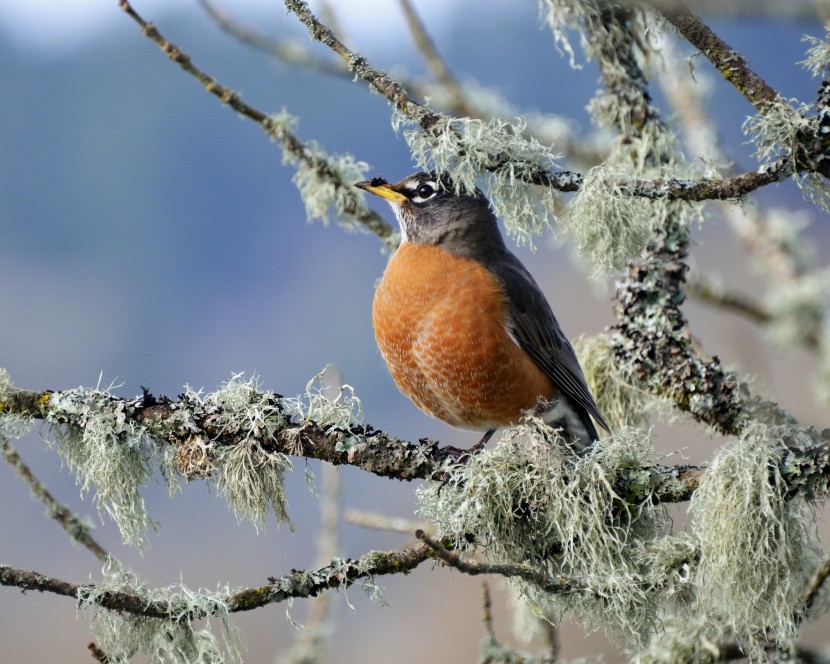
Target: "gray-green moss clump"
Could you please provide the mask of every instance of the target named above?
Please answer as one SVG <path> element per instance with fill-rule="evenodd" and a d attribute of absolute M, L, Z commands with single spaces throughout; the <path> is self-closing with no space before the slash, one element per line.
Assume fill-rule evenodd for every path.
<path fill-rule="evenodd" d="M 533 417 L 506 432 L 495 447 L 476 454 L 470 462 L 452 472 L 447 485 L 430 484 L 418 490 L 422 515 L 436 525 L 442 535 L 456 536 L 456 547 L 467 550 L 470 536 L 491 561 L 529 564 L 552 575 L 560 575 L 575 580 L 580 589 L 563 595 L 548 594 L 532 584 L 517 582 L 517 589 L 536 614 L 554 617 L 567 610 L 588 629 L 603 629 L 620 642 L 642 643 L 658 624 L 658 610 L 662 602 L 686 597 L 694 548 L 688 536 L 673 537 L 663 508 L 648 497 L 638 504 L 627 504 L 614 490 L 615 475 L 627 469 L 648 463 L 653 452 L 647 435 L 630 428 L 604 440 L 586 457 L 577 457 L 552 430 Z"/>

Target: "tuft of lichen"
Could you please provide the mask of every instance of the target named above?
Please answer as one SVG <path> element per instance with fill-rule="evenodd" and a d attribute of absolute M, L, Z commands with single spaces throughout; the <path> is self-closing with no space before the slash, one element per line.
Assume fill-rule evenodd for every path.
<path fill-rule="evenodd" d="M 266 528 L 269 513 L 274 513 L 278 523 L 291 523 L 287 510 L 287 500 L 284 490 L 284 473 L 294 468 L 289 456 L 268 448 L 286 419 L 281 402 L 272 399 L 270 394 L 262 391 L 257 376 L 246 378 L 237 373 L 218 390 L 205 396 L 203 403 L 206 411 L 216 413 L 213 417 L 219 429 L 238 439 L 239 444 L 216 447 L 213 452 L 216 464 L 221 470 L 216 480 L 219 492 L 225 496 L 238 519 L 250 520 L 257 528 Z"/>
<path fill-rule="evenodd" d="M 646 649 L 635 658 L 636 664 L 676 664 L 682 662 L 701 664 L 708 664 L 720 661 L 721 647 L 724 635 L 724 628 L 709 617 L 699 613 L 693 613 L 680 619 L 667 619 Z"/>
<path fill-rule="evenodd" d="M 573 344 L 591 392 L 594 396 L 599 409 L 613 431 L 626 427 L 646 427 L 649 422 L 647 406 L 654 399 L 648 392 L 630 383 L 629 375 L 623 372 L 615 359 L 612 341 L 606 333 L 593 336 L 582 336 L 576 339 Z"/>
<path fill-rule="evenodd" d="M 50 442 L 81 486 L 82 495 L 94 488 L 94 503 L 99 511 L 108 514 L 120 530 L 124 543 L 144 548 L 146 531 L 155 524 L 147 513 L 139 488 L 149 480 L 155 469 L 154 461 L 155 443 L 143 427 L 129 420 L 125 402 L 112 397 L 111 387 L 94 389 L 79 388 L 53 394 L 50 399 L 50 409 L 46 420 L 52 427 L 54 441 Z"/>
<path fill-rule="evenodd" d="M 511 123 L 496 117 L 488 121 L 469 118 L 448 118 L 440 129 L 427 132 L 419 127 L 412 127 L 404 131 L 404 137 L 417 164 L 421 169 L 451 173 L 457 192 L 473 191 L 479 182 L 483 184 L 496 214 L 503 219 L 507 234 L 519 244 L 533 244 L 533 238 L 548 230 L 554 217 L 554 194 L 551 188 L 534 185 L 525 181 L 522 176 L 537 173 L 547 173 L 555 167 L 559 155 L 536 139 L 524 137 L 526 125 L 521 118 Z M 396 130 L 412 123 L 411 119 L 397 111 L 393 117 L 393 125 Z"/>
<path fill-rule="evenodd" d="M 812 505 L 802 498 L 790 496 L 780 470 L 781 459 L 785 450 L 782 440 L 788 430 L 755 422 L 747 426 L 740 438 L 719 452 L 706 471 L 692 500 L 690 509 L 694 517 L 694 533 L 699 540 L 700 552 L 697 579 L 697 601 L 703 614 L 724 623 L 739 640 L 746 640 L 750 645 L 769 640 L 786 649 L 791 648 L 797 634 L 800 600 L 808 579 L 816 569 L 820 553 Z"/>
<path fill-rule="evenodd" d="M 598 57 L 602 47 L 604 53 L 610 52 L 615 45 L 627 42 L 633 34 L 635 43 L 640 47 L 642 59 L 647 60 L 650 53 L 647 34 L 649 24 L 643 19 L 641 11 L 634 13 L 630 22 L 625 25 L 626 33 L 618 23 L 603 20 L 603 11 L 607 9 L 604 3 L 597 0 L 539 0 L 539 11 L 541 19 L 548 25 L 552 32 L 557 50 L 567 56 L 571 67 L 577 69 L 581 69 L 581 64 L 577 63 L 571 39 L 574 34 L 578 37 L 580 46 L 586 58 L 590 59 Z"/>
<path fill-rule="evenodd" d="M 297 170 L 291 181 L 297 186 L 306 209 L 309 222 L 318 219 L 328 223 L 329 213 L 333 209 L 338 224 L 349 231 L 366 230 L 365 224 L 358 221 L 358 216 L 369 212 L 364 197 L 351 185 L 365 179 L 369 166 L 366 162 L 356 160 L 352 155 L 329 155 L 322 145 L 312 140 L 303 144 L 296 143 L 296 139 L 286 141 L 285 134 L 293 134 L 298 120 L 285 111 L 271 117 L 271 132 L 283 145 L 283 162 L 293 165 Z M 303 156 L 299 157 L 298 150 Z"/>
<path fill-rule="evenodd" d="M 552 595 L 529 583 L 517 583 L 518 591 L 536 614 L 555 617 L 566 610 L 589 629 L 605 628 L 612 637 L 627 642 L 644 640 L 657 623 L 660 603 L 668 597 L 678 597 L 690 576 L 688 572 L 691 544 L 670 535 L 669 523 L 662 508 L 648 497 L 638 504 L 627 504 L 614 490 L 615 476 L 622 471 L 647 464 L 652 454 L 650 442 L 642 432 L 627 428 L 594 448 L 587 456 L 578 457 L 545 424 L 530 416 L 520 425 L 509 429 L 494 448 L 480 453 L 462 467 L 452 472 L 447 484 L 426 486 L 418 491 L 421 514 L 436 525 L 442 534 L 457 538 L 456 547 L 467 548 L 471 536 L 491 561 L 530 564 L 551 574 L 577 579 L 584 589 L 570 594 Z"/>
<path fill-rule="evenodd" d="M 810 48 L 807 51 L 807 57 L 799 63 L 812 74 L 813 77 L 825 77 L 830 66 L 830 29 L 825 28 L 825 39 L 817 38 L 812 36 L 806 35 L 802 38 L 803 42 L 810 44 Z"/>
<path fill-rule="evenodd" d="M 634 178 L 673 180 L 697 176 L 702 166 L 687 164 L 676 150 L 674 137 L 662 129 L 648 126 L 638 137 L 616 144 L 604 163 L 591 169 L 585 174 L 582 188 L 570 202 L 565 213 L 560 217 L 560 228 L 571 240 L 577 255 L 594 278 L 602 278 L 623 268 L 631 261 L 640 258 L 656 228 L 664 226 L 669 218 L 686 226 L 701 219 L 701 206 L 663 197 L 647 198 L 632 195 L 630 189 Z M 606 100 L 614 108 L 594 109 L 595 121 L 602 126 L 619 122 L 621 113 L 615 98 L 608 96 Z M 655 154 L 668 155 L 654 167 L 651 157 Z"/>
<path fill-rule="evenodd" d="M 830 188 L 825 178 L 814 172 L 801 172 L 798 159 L 802 149 L 801 137 L 813 134 L 816 129 L 816 119 L 810 116 L 811 106 L 792 99 L 787 103 L 783 101 L 767 105 L 763 112 L 749 118 L 744 122 L 743 130 L 755 147 L 754 156 L 759 160 L 762 169 L 784 168 L 793 173 L 793 178 L 801 190 L 804 198 L 826 212 L 830 211 Z"/>
<path fill-rule="evenodd" d="M 225 597 L 231 592 L 227 589 L 220 593 L 203 590 L 193 591 L 181 584 L 162 589 L 151 590 L 114 560 L 110 559 L 105 566 L 103 581 L 81 592 L 78 597 L 78 609 L 89 616 L 92 636 L 112 664 L 126 664 L 136 655 L 144 655 L 149 661 L 164 664 L 242 664 L 240 634 L 230 621 Z M 100 598 L 112 592 L 123 592 L 143 598 L 148 605 L 163 605 L 170 613 L 169 619 L 153 618 L 103 608 L 99 606 Z M 211 628 L 210 619 L 219 619 L 222 639 L 221 647 Z M 207 625 L 201 630 L 194 628 L 191 616 L 207 616 Z"/>

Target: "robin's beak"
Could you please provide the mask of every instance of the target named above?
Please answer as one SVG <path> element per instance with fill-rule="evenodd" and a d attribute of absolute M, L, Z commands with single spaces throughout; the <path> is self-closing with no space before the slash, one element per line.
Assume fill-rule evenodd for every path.
<path fill-rule="evenodd" d="M 408 200 L 406 196 L 392 189 L 390 183 L 374 184 L 375 180 L 355 183 L 355 186 L 368 192 L 395 203 L 399 204 Z"/>

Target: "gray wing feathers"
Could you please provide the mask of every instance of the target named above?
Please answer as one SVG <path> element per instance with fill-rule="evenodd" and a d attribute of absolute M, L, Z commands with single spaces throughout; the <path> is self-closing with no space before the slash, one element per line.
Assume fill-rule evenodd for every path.
<path fill-rule="evenodd" d="M 532 276 L 515 256 L 508 252 L 501 260 L 493 262 L 491 270 L 504 286 L 510 306 L 508 323 L 510 335 L 531 357 L 566 397 L 589 413 L 605 430 L 609 430 L 589 390 L 573 348 L 561 329 L 547 301 Z"/>

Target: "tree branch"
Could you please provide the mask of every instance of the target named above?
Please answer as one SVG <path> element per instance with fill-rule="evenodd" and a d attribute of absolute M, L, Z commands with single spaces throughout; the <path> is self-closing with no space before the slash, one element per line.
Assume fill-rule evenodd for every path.
<path fill-rule="evenodd" d="M 299 457 L 318 459 L 336 465 L 350 465 L 381 477 L 405 481 L 421 479 L 443 481 L 454 464 L 462 463 L 467 452 L 453 447 L 439 447 L 439 442 L 425 439 L 415 443 L 396 438 L 369 425 L 355 424 L 344 427 L 318 423 L 310 419 L 294 420 L 285 412 L 280 395 L 270 392 L 257 393 L 257 397 L 270 405 L 276 414 L 260 427 L 232 427 L 223 406 L 206 404 L 185 394 L 175 401 L 163 396 L 156 398 L 147 393 L 133 400 L 118 398 L 107 393 L 76 390 L 61 392 L 41 392 L 12 388 L 0 393 L 0 412 L 26 416 L 50 422 L 54 426 L 82 427 L 78 416 L 56 406 L 62 401 L 90 407 L 93 396 L 98 408 L 105 408 L 110 415 L 140 426 L 146 434 L 159 442 L 177 446 L 177 468 L 186 477 L 197 476 L 187 473 L 192 464 L 187 457 L 195 439 L 207 443 L 197 447 L 201 456 L 214 445 L 225 446 L 256 442 L 268 451 Z M 798 427 L 789 415 L 774 404 L 753 400 L 751 410 L 768 422 L 788 425 L 793 430 L 782 442 L 791 449 L 782 459 L 780 471 L 794 493 L 821 495 L 830 487 L 830 429 L 819 433 L 812 429 Z M 614 479 L 615 492 L 624 500 L 635 504 L 647 499 L 667 503 L 687 501 L 698 485 L 704 469 L 689 465 L 667 466 L 656 464 L 643 467 L 621 470 Z M 255 439 L 265 429 L 275 432 L 272 436 Z M 748 418 L 751 414 L 742 410 L 738 416 Z"/>
<path fill-rule="evenodd" d="M 326 566 L 312 571 L 296 570 L 277 579 L 271 579 L 268 585 L 244 590 L 228 595 L 224 601 L 230 613 L 252 610 L 270 604 L 282 602 L 292 598 L 303 598 L 314 597 L 325 590 L 348 586 L 360 580 L 376 576 L 409 572 L 433 556 L 433 551 L 428 545 L 419 546 L 392 552 L 372 551 L 355 560 L 336 559 Z M 96 604 L 103 608 L 151 618 L 168 619 L 174 617 L 190 621 L 201 619 L 208 615 L 202 610 L 182 610 L 165 602 L 148 601 L 146 597 L 133 593 L 118 591 L 107 591 L 96 594 Z M 48 592 L 76 599 L 96 590 L 95 584 L 78 584 L 43 575 L 37 572 L 0 565 L 0 585 L 19 588 L 24 591 L 35 590 L 41 592 Z"/>
<path fill-rule="evenodd" d="M 322 159 L 294 135 L 285 124 L 244 102 L 238 93 L 223 85 L 193 64 L 189 56 L 176 45 L 164 38 L 153 24 L 146 21 L 135 11 L 128 0 L 119 0 L 119 6 L 140 26 L 143 34 L 157 44 L 162 51 L 183 70 L 195 78 L 209 92 L 222 102 L 241 115 L 255 122 L 273 139 L 279 141 L 287 152 L 316 171 L 334 185 L 336 189 L 348 188 L 351 192 L 354 182 L 343 182 L 339 174 L 331 166 L 327 160 Z M 370 210 L 357 207 L 351 199 L 345 196 L 344 212 L 351 214 L 365 229 L 374 234 L 390 249 L 394 249 L 397 243 L 397 232 L 385 222 L 379 214 Z"/>
<path fill-rule="evenodd" d="M 713 280 L 703 278 L 698 275 L 692 278 L 688 278 L 686 282 L 686 289 L 688 294 L 707 304 L 728 310 L 745 317 L 755 323 L 762 324 L 770 323 L 774 317 L 767 309 L 757 302 L 741 294 L 731 291 L 727 291 L 724 287 Z"/>
<path fill-rule="evenodd" d="M 90 534 L 90 528 L 73 514 L 69 508 L 59 503 L 46 489 L 22 460 L 17 452 L 6 439 L 0 436 L 0 451 L 5 459 L 28 486 L 32 495 L 45 505 L 48 516 L 57 521 L 72 539 L 84 546 L 101 561 L 106 561 L 108 557 L 107 553 Z"/>
<path fill-rule="evenodd" d="M 585 586 L 577 580 L 561 576 L 552 576 L 529 565 L 521 564 L 497 563 L 486 563 L 471 559 L 464 559 L 459 555 L 447 549 L 439 542 L 433 539 L 422 530 L 417 530 L 415 534 L 416 538 L 424 542 L 440 560 L 463 573 L 473 576 L 484 574 L 492 574 L 510 578 L 518 578 L 535 585 L 546 592 L 557 594 L 569 594 L 583 591 Z"/>
<path fill-rule="evenodd" d="M 728 45 L 696 16 L 678 3 L 677 7 L 665 10 L 664 15 L 683 37 L 700 51 L 722 75 L 724 79 L 730 83 L 760 112 L 765 112 L 771 104 L 784 102 L 782 96 L 749 67 L 748 63 L 742 55 Z"/>

